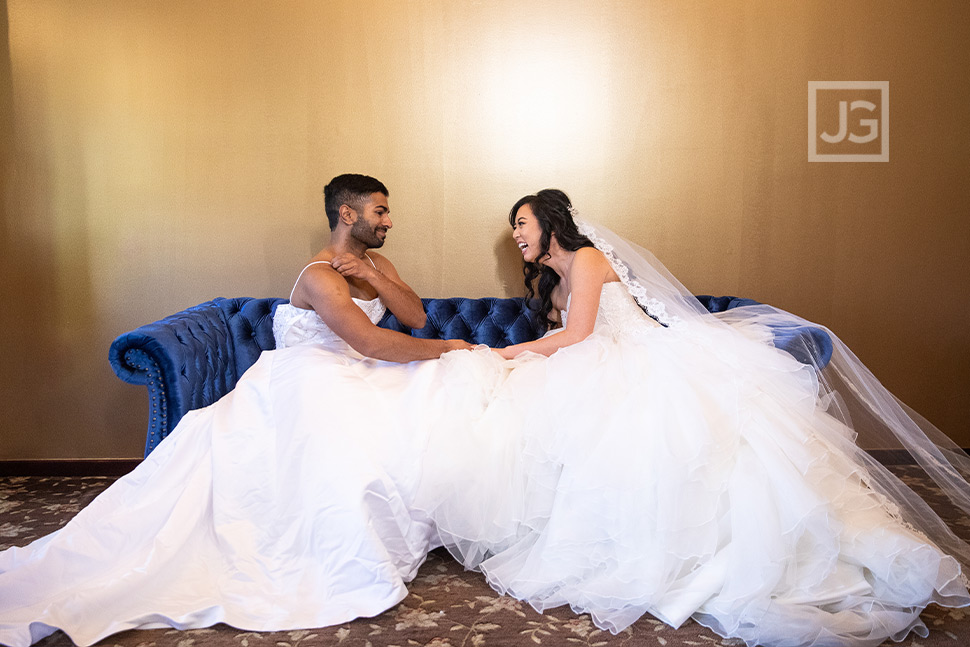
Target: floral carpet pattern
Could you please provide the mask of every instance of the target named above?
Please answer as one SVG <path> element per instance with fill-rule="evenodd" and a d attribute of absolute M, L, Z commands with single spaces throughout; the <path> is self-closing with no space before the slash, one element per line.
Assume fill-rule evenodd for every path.
<path fill-rule="evenodd" d="M 616 636 L 596 628 L 588 615 L 575 615 L 566 606 L 539 614 L 526 604 L 494 593 L 478 573 L 464 571 L 445 551 L 433 551 L 409 588 L 411 593 L 402 603 L 380 615 L 332 627 L 279 632 L 246 632 L 224 625 L 186 631 L 164 629 L 123 632 L 107 638 L 98 645 L 126 647 L 310 647 L 339 645 L 346 647 L 470 647 L 516 645 L 548 645 L 574 647 L 660 646 L 671 647 L 743 646 L 740 640 L 724 639 L 691 620 L 677 630 L 647 616 Z M 0 549 L 27 543 L 57 529 L 115 480 L 107 477 L 0 477 Z M 931 632 L 927 639 L 912 635 L 901 644 L 913 647 L 965 647 L 970 644 L 970 610 L 930 607 L 922 615 Z M 961 536 L 970 537 L 970 518 L 954 515 L 940 493 L 905 466 L 895 468 L 905 481 L 953 522 Z M 73 645 L 67 636 L 59 631 L 37 644 L 42 647 L 59 647 Z"/>

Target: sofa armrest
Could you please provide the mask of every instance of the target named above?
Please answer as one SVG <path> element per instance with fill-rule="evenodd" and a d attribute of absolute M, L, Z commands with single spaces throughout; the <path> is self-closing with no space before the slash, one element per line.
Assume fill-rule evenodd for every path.
<path fill-rule="evenodd" d="M 804 364 L 814 364 L 819 370 L 828 365 L 833 353 L 833 345 L 831 337 L 822 327 L 813 325 L 795 325 L 791 326 L 771 326 L 774 346 L 787 352 Z M 751 299 L 728 296 L 700 295 L 696 297 L 709 312 L 718 313 L 740 307 L 763 305 L 759 302 Z"/>
<path fill-rule="evenodd" d="M 701 304 L 711 313 L 716 313 L 721 312 L 738 307 L 753 305 L 761 305 L 757 301 L 750 299 L 731 296 L 723 296 L 697 295 L 696 297 Z"/>
<path fill-rule="evenodd" d="M 771 329 L 774 336 L 773 342 L 775 347 L 787 352 L 804 364 L 810 364 L 822 369 L 826 367 L 831 359 L 833 351 L 833 343 L 831 337 L 822 327 L 810 325 L 800 325 L 781 327 L 772 325 Z"/>
<path fill-rule="evenodd" d="M 188 411 L 209 405 L 231 390 L 236 383 L 233 343 L 223 311 L 215 300 L 206 302 L 119 336 L 110 347 L 109 360 L 117 376 L 128 383 L 146 385 L 149 393 L 149 425 L 145 454 L 150 452 Z"/>

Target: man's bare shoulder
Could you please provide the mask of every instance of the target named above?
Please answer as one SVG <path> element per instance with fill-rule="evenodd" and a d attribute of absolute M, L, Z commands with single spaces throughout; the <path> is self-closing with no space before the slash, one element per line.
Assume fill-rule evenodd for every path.
<path fill-rule="evenodd" d="M 349 287 L 345 279 L 326 262 L 317 262 L 329 259 L 316 258 L 314 262 L 306 267 L 300 280 L 294 295 L 294 302 L 300 301 L 304 303 L 293 303 L 300 307 L 316 307 L 322 305 L 351 300 Z"/>

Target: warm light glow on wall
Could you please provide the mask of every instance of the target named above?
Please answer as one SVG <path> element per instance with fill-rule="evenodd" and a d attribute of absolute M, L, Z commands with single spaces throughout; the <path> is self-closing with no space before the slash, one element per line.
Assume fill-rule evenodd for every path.
<path fill-rule="evenodd" d="M 449 43 L 456 53 L 447 73 L 448 116 L 462 129 L 460 148 L 454 152 L 459 159 L 471 155 L 497 178 L 526 176 L 537 179 L 577 172 L 589 163 L 591 153 L 601 149 L 614 117 L 617 60 L 620 56 L 610 41 L 604 25 L 588 18 L 593 9 L 580 4 L 572 15 L 555 15 L 546 10 L 538 16 L 515 16 L 493 13 L 468 16 L 466 26 L 478 36 Z"/>
<path fill-rule="evenodd" d="M 559 166 L 581 164 L 588 149 L 585 144 L 601 135 L 609 114 L 608 77 L 595 75 L 594 68 L 597 62 L 579 55 L 576 49 L 561 42 L 530 39 L 513 48 L 500 64 L 487 66 L 482 75 L 486 100 L 484 106 L 488 127 L 482 130 L 483 142 L 497 160 L 512 160 L 521 165 L 546 165 L 552 160 L 559 161 Z"/>

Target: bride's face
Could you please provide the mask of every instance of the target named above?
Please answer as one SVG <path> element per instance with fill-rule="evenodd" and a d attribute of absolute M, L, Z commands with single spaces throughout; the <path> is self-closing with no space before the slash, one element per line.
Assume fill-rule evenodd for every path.
<path fill-rule="evenodd" d="M 535 262 L 540 250 L 540 240 L 542 233 L 541 227 L 537 219 L 534 215 L 530 205 L 524 204 L 517 212 L 514 220 L 512 236 L 521 251 L 526 262 Z"/>

